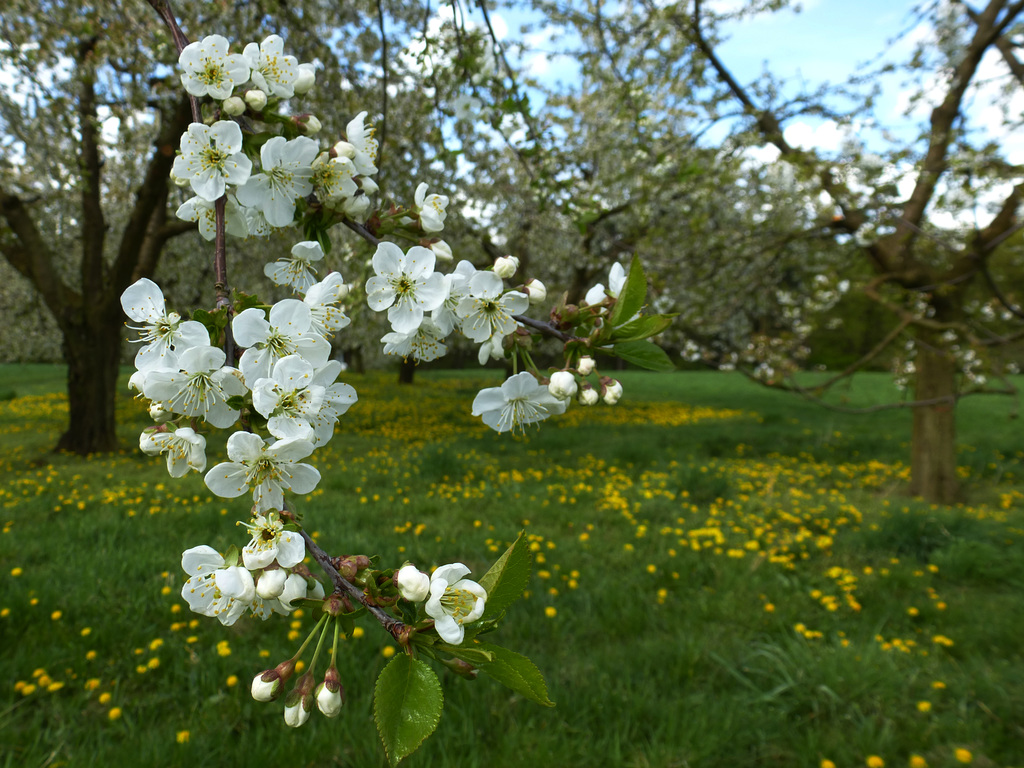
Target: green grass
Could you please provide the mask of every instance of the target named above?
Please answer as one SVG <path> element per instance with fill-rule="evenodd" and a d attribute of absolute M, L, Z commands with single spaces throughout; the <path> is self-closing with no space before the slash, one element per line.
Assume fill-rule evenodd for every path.
<path fill-rule="evenodd" d="M 870 754 L 901 767 L 916 753 L 933 766 L 955 766 L 954 749 L 969 749 L 976 765 L 1023 765 L 1024 669 L 1022 658 L 1024 563 L 1024 444 L 1006 398 L 965 400 L 960 407 L 961 462 L 969 504 L 940 508 L 905 497 L 910 413 L 902 411 L 856 416 L 834 413 L 724 374 L 624 375 L 624 402 L 546 425 L 525 439 L 494 435 L 467 414 L 475 390 L 498 382 L 496 373 L 421 374 L 413 390 L 395 387 L 389 374 L 346 378 L 361 394 L 332 443 L 314 456 L 324 476 L 320 489 L 299 504 L 307 525 L 333 554 L 381 553 L 387 564 L 465 562 L 478 575 L 524 527 L 536 552 L 529 596 L 514 607 L 495 641 L 530 656 L 546 674 L 556 709 L 536 707 L 485 678 L 470 683 L 439 670 L 447 702 L 438 732 L 407 762 L 408 766 L 819 766 L 862 766 Z M 371 692 L 387 636 L 368 621 L 343 646 L 339 662 L 348 702 L 337 721 L 314 715 L 297 733 L 283 726 L 280 704 L 254 703 L 246 690 L 253 674 L 290 656 L 312 626 L 311 614 L 264 623 L 246 619 L 229 628 L 190 613 L 180 597 L 180 551 L 203 542 L 222 550 L 244 542 L 245 502 L 212 498 L 196 475 L 178 482 L 132 447 L 146 420 L 140 406 L 126 398 L 120 406 L 125 451 L 88 459 L 48 453 L 66 418 L 59 366 L 3 366 L 0 380 L 0 475 L 0 614 L 4 669 L 0 724 L 0 766 L 137 765 L 156 766 L 385 765 L 371 718 Z M 890 397 L 886 378 L 868 376 L 844 394 L 851 405 Z"/>

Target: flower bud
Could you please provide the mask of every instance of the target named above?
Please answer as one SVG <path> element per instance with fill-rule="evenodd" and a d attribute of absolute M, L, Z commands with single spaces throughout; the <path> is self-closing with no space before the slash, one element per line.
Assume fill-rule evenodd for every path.
<path fill-rule="evenodd" d="M 190 186 L 190 179 L 177 176 L 172 171 L 170 174 L 172 181 L 177 187 L 184 188 Z"/>
<path fill-rule="evenodd" d="M 359 178 L 359 182 L 360 186 L 366 195 L 372 195 L 379 191 L 379 186 L 373 179 L 365 176 Z"/>
<path fill-rule="evenodd" d="M 245 93 L 244 98 L 247 105 L 255 112 L 260 113 L 266 107 L 268 98 L 266 93 L 258 89 L 250 89 Z"/>
<path fill-rule="evenodd" d="M 305 134 L 310 136 L 315 135 L 321 131 L 322 125 L 318 118 L 314 115 L 310 115 L 298 124 Z"/>
<path fill-rule="evenodd" d="M 577 395 L 577 399 L 580 404 L 586 406 L 590 406 L 594 405 L 598 402 L 599 398 L 598 392 L 589 385 L 584 385 L 584 388 L 580 389 Z"/>
<path fill-rule="evenodd" d="M 560 400 L 565 400 L 574 396 L 577 392 L 577 384 L 575 376 L 571 371 L 558 371 L 551 375 L 548 387 L 550 394 Z"/>
<path fill-rule="evenodd" d="M 370 208 L 370 201 L 368 197 L 363 194 L 353 198 L 347 198 L 342 205 L 342 211 L 348 216 L 353 219 L 362 219 L 368 212 Z"/>
<path fill-rule="evenodd" d="M 519 264 L 518 258 L 511 256 L 501 257 L 495 260 L 493 269 L 495 274 L 504 279 L 512 277 L 518 268 Z"/>
<path fill-rule="evenodd" d="M 420 571 L 413 565 L 409 564 L 402 567 L 395 575 L 395 582 L 399 592 L 403 598 L 411 602 L 419 602 L 426 599 L 430 591 L 430 576 Z"/>
<path fill-rule="evenodd" d="M 430 248 L 434 253 L 437 260 L 441 262 L 452 262 L 454 257 L 451 247 L 444 240 L 440 240 L 430 244 Z"/>
<path fill-rule="evenodd" d="M 258 580 L 256 587 L 256 594 L 261 598 L 267 600 L 277 598 L 283 593 L 288 574 L 285 570 L 278 568 L 271 570 L 265 570 Z"/>
<path fill-rule="evenodd" d="M 231 96 L 223 101 L 222 105 L 222 109 L 224 113 L 230 116 L 238 116 L 244 113 L 246 109 L 246 103 L 240 98 L 236 96 Z"/>
<path fill-rule="evenodd" d="M 312 88 L 315 83 L 315 68 L 313 64 L 309 63 L 302 63 L 298 65 L 298 75 L 293 85 L 295 95 L 302 95 L 308 92 Z"/>
<path fill-rule="evenodd" d="M 340 713 L 344 700 L 344 693 L 340 681 L 337 668 L 333 665 L 328 669 L 323 682 L 316 688 L 316 701 L 321 713 L 328 717 L 335 717 Z"/>
<path fill-rule="evenodd" d="M 310 716 L 311 704 L 311 696 L 295 695 L 298 691 L 294 691 L 289 694 L 288 700 L 292 703 L 286 703 L 284 711 L 284 718 L 286 725 L 294 728 L 298 728 L 306 722 Z"/>
<path fill-rule="evenodd" d="M 595 366 L 595 362 L 593 358 L 589 356 L 583 356 L 579 361 L 577 371 L 581 376 L 589 376 L 593 371 Z"/>
<path fill-rule="evenodd" d="M 332 152 L 335 157 L 340 157 L 350 159 L 354 158 L 356 154 L 356 150 L 353 144 L 346 141 L 339 141 L 332 147 Z"/>
<path fill-rule="evenodd" d="M 544 302 L 547 297 L 547 291 L 546 287 L 539 279 L 531 278 L 525 285 L 525 289 L 531 305 L 536 305 Z"/>
<path fill-rule="evenodd" d="M 269 702 L 276 698 L 280 693 L 282 686 L 282 681 L 275 676 L 267 680 L 267 675 L 277 675 L 273 670 L 269 670 L 254 677 L 251 687 L 251 693 L 254 700 L 261 702 Z"/>
<path fill-rule="evenodd" d="M 604 402 L 609 405 L 613 405 L 617 403 L 621 397 L 623 390 L 621 383 L 613 379 L 609 379 L 603 388 L 604 392 L 603 397 Z"/>
<path fill-rule="evenodd" d="M 149 415 L 156 423 L 163 423 L 169 420 L 174 414 L 165 407 L 166 404 L 158 401 L 151 401 L 149 408 Z"/>

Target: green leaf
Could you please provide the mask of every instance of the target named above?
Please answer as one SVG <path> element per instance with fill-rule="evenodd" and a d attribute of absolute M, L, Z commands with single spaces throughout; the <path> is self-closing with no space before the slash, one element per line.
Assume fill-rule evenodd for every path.
<path fill-rule="evenodd" d="M 676 369 L 668 355 L 661 348 L 649 341 L 640 340 L 616 343 L 609 352 L 622 359 L 633 364 L 652 371 L 671 371 Z"/>
<path fill-rule="evenodd" d="M 642 340 L 658 334 L 667 328 L 675 314 L 671 315 L 646 315 L 638 317 L 615 329 L 611 335 L 612 341 L 618 342 Z"/>
<path fill-rule="evenodd" d="M 443 695 L 437 676 L 425 662 L 402 653 L 396 655 L 381 672 L 376 683 L 374 695 L 374 716 L 380 736 L 390 761 L 393 766 L 417 749 L 420 745 L 437 727 L 443 707 Z"/>
<path fill-rule="evenodd" d="M 505 648 L 491 644 L 477 643 L 475 648 L 490 652 L 493 657 L 492 661 L 477 664 L 478 668 L 501 683 L 532 701 L 542 705 L 552 707 L 556 705 L 549 698 L 546 684 L 540 671 L 528 658 Z"/>
<path fill-rule="evenodd" d="M 442 642 L 434 643 L 435 649 L 446 653 L 474 665 L 490 662 L 494 660 L 493 654 L 480 648 L 476 643 L 465 643 L 457 646 Z"/>
<path fill-rule="evenodd" d="M 646 279 L 639 258 L 635 256 L 632 260 L 627 278 L 620 291 L 619 296 L 613 308 L 608 322 L 613 328 L 626 322 L 642 309 L 646 298 L 647 288 Z"/>
<path fill-rule="evenodd" d="M 497 616 L 520 597 L 529 580 L 531 568 L 531 560 L 527 540 L 525 533 L 521 531 L 515 542 L 502 555 L 479 581 L 487 593 L 487 600 L 484 613 L 481 619 Z"/>

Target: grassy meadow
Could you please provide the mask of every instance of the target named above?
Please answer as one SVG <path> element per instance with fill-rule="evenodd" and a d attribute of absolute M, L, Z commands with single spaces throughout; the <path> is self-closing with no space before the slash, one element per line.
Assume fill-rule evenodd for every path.
<path fill-rule="evenodd" d="M 498 372 L 420 373 L 413 388 L 398 388 L 391 373 L 344 377 L 360 394 L 332 442 L 313 456 L 324 477 L 318 489 L 298 505 L 307 527 L 332 554 L 378 553 L 395 566 L 408 558 L 424 568 L 461 560 L 479 576 L 522 529 L 529 535 L 535 563 L 528 596 L 514 606 L 495 641 L 530 657 L 546 675 L 555 709 L 536 707 L 483 676 L 472 683 L 438 669 L 447 703 L 438 731 L 406 764 L 411 768 L 795 766 L 1024 766 L 1024 438 L 1010 398 L 968 399 L 958 407 L 965 504 L 939 508 L 905 496 L 910 412 L 886 411 L 864 416 L 839 414 L 725 373 L 623 374 L 624 400 L 615 407 L 578 408 L 522 438 L 496 435 L 468 414 L 476 390 L 499 383 Z M 181 550 L 204 542 L 222 551 L 245 542 L 246 501 L 214 498 L 195 474 L 180 481 L 135 448 L 146 413 L 126 395 L 119 406 L 125 449 L 117 454 L 81 458 L 49 453 L 67 417 L 59 366 L 0 366 L 0 645 L 3 649 L 0 760 L 2 766 L 385 766 L 372 718 L 371 693 L 377 672 L 395 650 L 379 627 L 366 620 L 341 644 L 339 664 L 348 699 L 341 717 L 329 721 L 316 712 L 298 732 L 284 727 L 281 703 L 256 704 L 247 692 L 252 675 L 289 657 L 312 627 L 309 609 L 265 623 L 246 618 L 230 628 L 190 613 L 181 596 Z M 895 398 L 887 377 L 868 375 L 841 394 L 846 405 L 867 405 Z M 210 464 L 222 460 L 223 435 L 210 439 Z"/>

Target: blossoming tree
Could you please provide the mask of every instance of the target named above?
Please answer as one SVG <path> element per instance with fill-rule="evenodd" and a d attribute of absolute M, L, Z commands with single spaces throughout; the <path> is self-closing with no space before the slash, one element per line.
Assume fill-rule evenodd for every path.
<path fill-rule="evenodd" d="M 499 626 L 509 606 L 520 596 L 529 576 L 529 553 L 522 536 L 476 581 L 462 563 L 445 564 L 428 574 L 411 563 L 384 563 L 379 556 L 328 553 L 305 530 L 296 498 L 314 491 L 322 477 L 311 456 L 334 437 L 337 422 L 360 400 L 354 387 L 338 380 L 343 366 L 330 358 L 329 337 L 350 325 L 345 305 L 352 286 L 339 273 L 317 274 L 336 226 L 373 244 L 372 274 L 361 287 L 370 311 L 385 313 L 391 330 L 381 338 L 386 353 L 421 362 L 443 357 L 453 333 L 480 345 L 479 362 L 506 357 L 515 371 L 501 386 L 485 389 L 467 406 L 496 432 L 521 432 L 574 406 L 614 405 L 622 395 L 622 384 L 600 373 L 594 356 L 607 354 L 654 370 L 673 367 L 664 352 L 648 339 L 667 328 L 669 316 L 644 313 L 647 285 L 639 260 L 612 270 L 609 287 L 595 286 L 578 306 L 561 299 L 539 320 L 525 313 L 548 302 L 547 289 L 536 279 L 512 283 L 520 264 L 508 256 L 481 270 L 462 260 L 447 272 L 437 267 L 454 262 L 452 251 L 440 238 L 450 198 L 418 184 L 412 203 L 383 202 L 375 178 L 379 146 L 365 111 L 350 118 L 342 138 L 322 147 L 315 138 L 322 127 L 316 116 L 297 110 L 297 100 L 315 86 L 315 69 L 287 53 L 285 40 L 273 34 L 258 42 L 234 43 L 216 33 L 189 43 L 166 1 L 149 0 L 175 36 L 181 85 L 189 96 L 192 121 L 181 136 L 170 176 L 193 196 L 177 209 L 180 218 L 197 221 L 213 246 L 216 306 L 186 319 L 167 308 L 160 286 L 143 277 L 122 293 L 121 303 L 140 344 L 130 385 L 147 402 L 156 425 L 142 433 L 139 447 L 148 454 L 165 457 L 171 476 L 202 472 L 208 489 L 222 498 L 245 498 L 247 540 L 223 553 L 201 544 L 182 553 L 183 597 L 192 610 L 229 626 L 247 614 L 266 620 L 310 603 L 320 619 L 294 656 L 253 677 L 251 696 L 265 703 L 284 696 L 284 722 L 301 726 L 315 709 L 332 718 L 342 709 L 343 689 L 337 661 L 338 637 L 362 617 L 371 617 L 403 650 L 384 667 L 375 686 L 374 717 L 385 748 L 393 764 L 414 750 L 438 725 L 443 702 L 440 685 L 428 659 L 470 678 L 480 670 L 538 704 L 551 705 L 541 672 L 524 656 L 479 638 Z M 275 230 L 295 233 L 290 255 L 266 265 L 265 274 L 295 295 L 267 306 L 258 297 L 228 292 L 227 236 L 257 238 Z M 563 342 L 562 367 L 541 371 L 530 352 L 542 336 Z M 208 468 L 205 432 L 228 428 L 227 459 Z M 313 644 L 312 657 L 296 680 L 297 664 Z M 305 564 L 308 555 L 323 573 L 319 578 Z"/>

